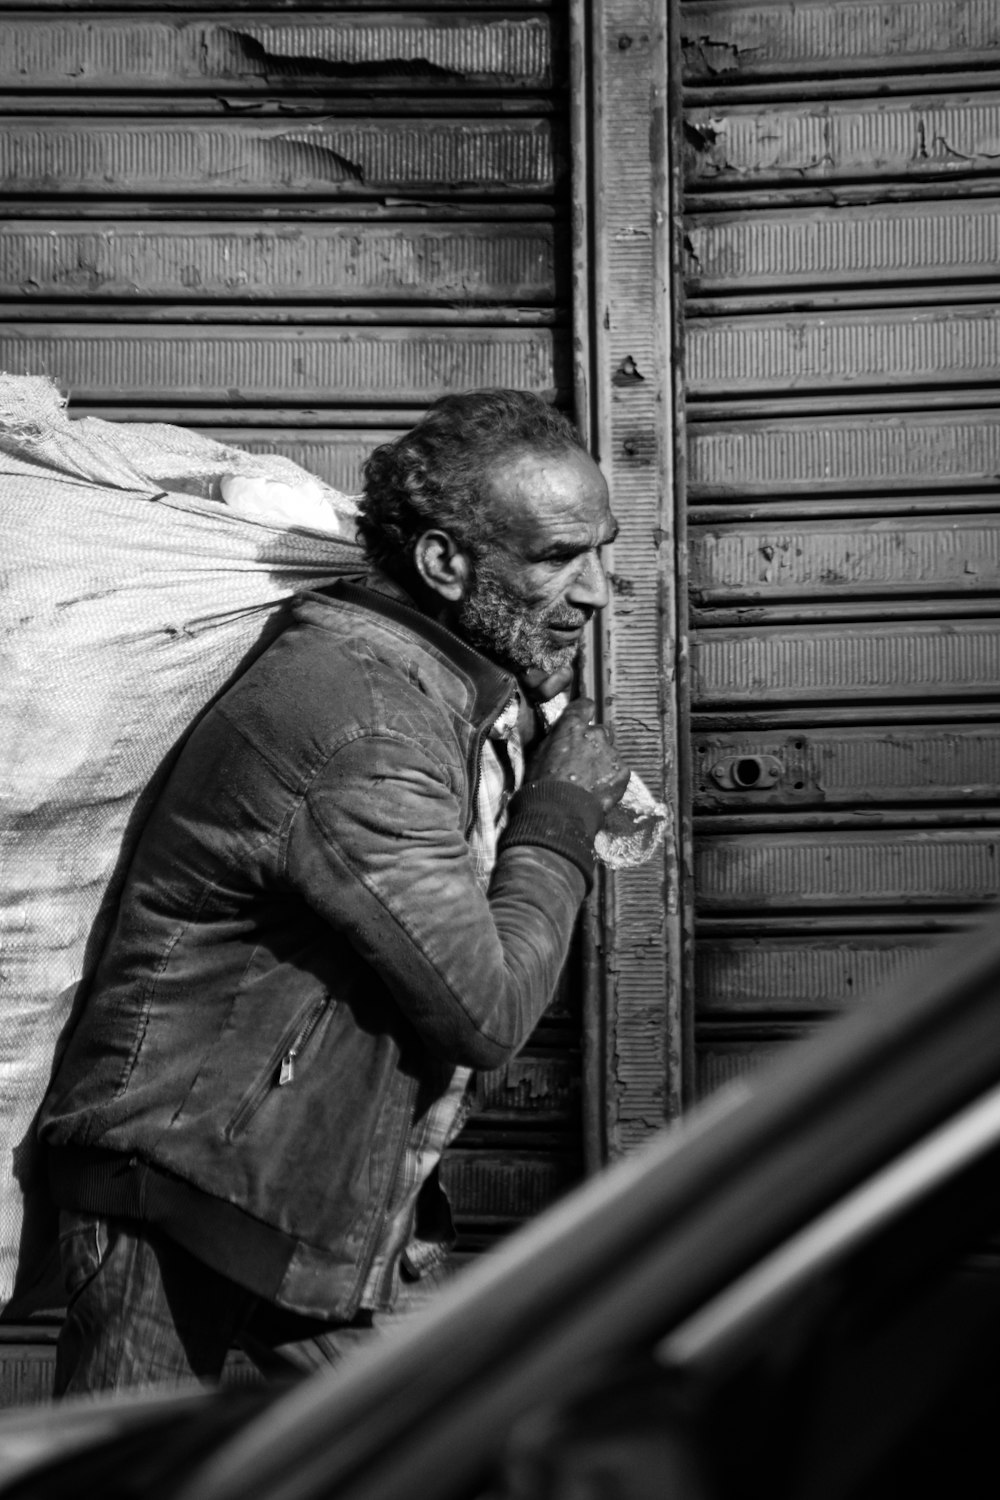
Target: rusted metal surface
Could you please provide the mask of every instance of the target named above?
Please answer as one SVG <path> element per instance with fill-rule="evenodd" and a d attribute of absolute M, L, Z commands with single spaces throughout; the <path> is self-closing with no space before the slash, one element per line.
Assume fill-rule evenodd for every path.
<path fill-rule="evenodd" d="M 176 422 L 257 451 L 285 454 L 345 492 L 356 493 L 367 453 L 409 426 L 436 395 L 493 385 L 530 389 L 569 405 L 572 390 L 569 278 L 559 270 L 569 231 L 566 170 L 565 4 L 435 1 L 427 8 L 397 0 L 325 8 L 314 4 L 135 0 L 127 5 L 0 2 L 0 183 L 6 210 L 0 230 L 0 368 L 50 373 L 71 396 L 73 414 Z M 478 1086 L 480 1109 L 448 1167 L 460 1217 L 476 1226 L 481 1243 L 532 1213 L 580 1176 L 579 995 L 561 996 L 525 1056 Z M 7 1364 L 0 1374 L 27 1389 L 37 1372 Z"/>
<path fill-rule="evenodd" d="M 425 402 L 454 390 L 494 385 L 530 389 L 552 396 L 565 381 L 557 377 L 554 343 L 548 331 L 391 329 L 349 330 L 306 327 L 278 329 L 180 326 L 108 327 L 40 325 L 0 324 L 0 367 L 51 376 L 81 399 L 117 401 L 177 398 L 224 403 L 265 399 L 287 405 L 302 401 L 324 404 L 368 400 Z"/>
<path fill-rule="evenodd" d="M 339 121 L 330 118 L 296 121 L 191 119 L 136 123 L 129 120 L 97 119 L 89 115 L 77 121 L 13 118 L 0 131 L 0 189 L 11 194 L 44 194 L 61 200 L 79 193 L 116 197 L 172 195 L 242 197 L 274 196 L 289 202 L 298 194 L 365 196 L 395 190 L 467 197 L 513 192 L 529 195 L 552 192 L 556 170 L 551 124 L 543 120 L 474 120 L 462 119 Z"/>
<path fill-rule="evenodd" d="M 946 618 L 948 623 L 960 621 L 988 621 L 996 616 L 996 602 L 993 593 L 971 591 L 964 595 L 954 594 L 946 601 L 927 595 L 915 594 L 897 597 L 886 594 L 876 604 L 862 594 L 858 598 L 834 597 L 827 599 L 816 596 L 810 600 L 721 606 L 702 606 L 692 613 L 692 622 L 707 633 L 731 629 L 744 623 L 753 627 L 853 625 L 877 618 L 891 625 L 911 621 L 917 626 Z"/>
<path fill-rule="evenodd" d="M 1000 592 L 1000 515 L 931 517 L 866 521 L 819 521 L 777 526 L 765 523 L 720 525 L 693 530 L 691 542 L 691 584 L 694 601 L 705 604 L 816 597 L 862 598 Z"/>
<path fill-rule="evenodd" d="M 870 623 L 851 625 L 769 627 L 702 631 L 692 649 L 693 698 L 697 705 L 855 702 L 871 711 L 871 704 L 880 700 L 957 698 L 963 694 L 995 694 L 1000 677 L 1000 619 Z"/>
<path fill-rule="evenodd" d="M 696 498 L 830 492 L 865 493 L 959 486 L 1000 485 L 1000 410 L 988 409 L 818 418 L 812 416 L 689 425 L 688 457 L 689 493 Z"/>
<path fill-rule="evenodd" d="M 819 494 L 799 497 L 779 497 L 748 501 L 743 505 L 719 501 L 691 505 L 688 516 L 692 524 L 712 529 L 725 525 L 764 522 L 773 525 L 794 527 L 810 521 L 829 521 L 853 518 L 875 520 L 889 513 L 914 518 L 934 516 L 949 520 L 956 516 L 988 513 L 995 497 L 987 491 L 962 490 L 944 495 L 934 493 L 861 496 Z"/>
<path fill-rule="evenodd" d="M 260 10 L 239 15 L 224 11 L 195 17 L 65 14 L 37 19 L 0 17 L 0 88 L 44 89 L 69 86 L 76 90 L 112 89 L 207 88 L 236 83 L 241 89 L 330 85 L 376 88 L 472 86 L 548 88 L 552 83 L 549 25 L 547 16 L 499 17 L 470 12 L 460 15 L 302 12 L 289 15 Z"/>
<path fill-rule="evenodd" d="M 34 1407 L 51 1402 L 56 1356 L 55 1342 L 58 1326 L 55 1322 L 32 1321 L 21 1325 L 10 1324 L 0 1342 L 0 1410 L 5 1411 L 15 1407 Z M 260 1373 L 241 1351 L 232 1351 L 227 1358 L 219 1384 L 227 1388 L 260 1384 Z"/>
<path fill-rule="evenodd" d="M 476 1119 L 574 1126 L 580 1103 L 580 1075 L 579 1060 L 565 1053 L 540 1056 L 526 1051 L 499 1073 L 478 1073 L 475 1085 Z"/>
<path fill-rule="evenodd" d="M 809 705 L 807 715 L 801 705 L 753 707 L 742 705 L 696 711 L 691 716 L 695 734 L 730 733 L 734 734 L 797 730 L 805 725 L 838 730 L 877 720 L 880 726 L 887 728 L 915 723 L 918 710 L 905 699 L 898 702 L 880 699 L 875 709 L 869 701 L 861 709 L 847 701 L 840 703 L 819 702 Z M 995 695 L 965 698 L 960 704 L 961 722 L 970 724 L 1000 722 L 1000 702 Z M 955 725 L 959 718 L 959 710 L 955 702 L 944 699 L 938 701 L 927 699 L 919 706 L 919 719 L 929 725 Z"/>
<path fill-rule="evenodd" d="M 730 0 L 681 4 L 685 82 L 767 78 L 808 72 L 819 76 L 852 72 L 887 71 L 891 66 L 932 70 L 1000 61 L 1000 16 L 993 0 L 898 0 L 799 0 L 795 3 L 734 3 Z"/>
<path fill-rule="evenodd" d="M 792 177 L 799 182 L 937 176 L 995 171 L 1000 149 L 1000 94 L 970 96 L 920 96 L 908 99 L 831 101 L 824 104 L 798 103 L 689 110 L 686 120 L 689 182 L 693 185 L 763 184 Z"/>
<path fill-rule="evenodd" d="M 26 1327 L 21 1330 L 21 1340 L 16 1343 L 3 1343 L 0 1347 L 0 1410 L 21 1406 L 34 1406 L 50 1400 L 55 1366 L 55 1348 L 36 1327 Z"/>
<path fill-rule="evenodd" d="M 698 1096 L 704 1096 L 725 1085 L 744 1078 L 775 1056 L 791 1043 L 807 1034 L 806 1028 L 772 1027 L 763 1033 L 759 1027 L 756 1035 L 744 1036 L 720 1035 L 700 1029 L 696 1041 L 696 1083 Z"/>
<path fill-rule="evenodd" d="M 991 0 L 840 0 L 681 0 L 686 93 L 685 352 L 692 639 L 692 799 L 695 810 L 697 1059 L 700 1088 L 706 1091 L 754 1066 L 779 1044 L 780 1023 L 842 1009 L 921 957 L 940 924 L 953 925 L 999 891 L 1000 785 L 1000 527 L 1000 410 L 993 391 L 1000 346 L 993 285 L 1000 260 L 1000 86 L 1000 11 Z"/>
<path fill-rule="evenodd" d="M 592 245 L 593 443 L 607 475 L 621 531 L 610 553 L 613 601 L 604 618 L 593 673 L 621 754 L 647 782 L 676 806 L 676 692 L 670 665 L 674 644 L 663 639 L 664 620 L 674 617 L 674 539 L 669 300 L 669 151 L 666 102 L 667 76 L 666 8 L 652 0 L 598 0 L 590 7 L 592 54 L 589 82 L 594 124 L 590 144 L 593 192 Z M 607 1153 L 628 1151 L 679 1111 L 681 1097 L 679 879 L 677 852 L 671 835 L 664 858 L 608 881 L 598 1064 L 606 1102 Z"/>
<path fill-rule="evenodd" d="M 721 291 L 748 293 L 806 287 L 868 287 L 883 282 L 934 283 L 994 275 L 1000 262 L 1000 199 L 936 201 L 802 209 L 795 213 L 762 208 L 751 214 L 690 215 L 685 221 L 686 283 L 692 296 Z"/>
<path fill-rule="evenodd" d="M 696 856 L 696 890 L 703 911 L 849 910 L 859 907 L 877 907 L 889 911 L 910 906 L 954 906 L 966 908 L 994 897 L 997 889 L 1000 828 L 902 830 L 884 829 L 856 833 L 827 828 L 813 832 L 702 835 Z"/>
<path fill-rule="evenodd" d="M 937 940 L 929 935 L 895 933 L 834 938 L 765 936 L 761 937 L 706 937 L 699 942 L 696 965 L 696 1003 L 698 1014 L 707 1018 L 745 1015 L 822 1014 L 848 1008 L 874 995 L 882 986 L 919 967 Z"/>
<path fill-rule="evenodd" d="M 441 1168 L 442 1180 L 451 1200 L 456 1219 L 466 1223 L 514 1224 L 546 1207 L 578 1180 L 580 1169 L 579 1157 L 570 1154 L 472 1150 L 457 1146 L 447 1153 Z"/>
<path fill-rule="evenodd" d="M 138 325 L 175 324 L 181 319 L 190 326 L 238 324 L 263 328 L 287 325 L 351 328 L 392 328 L 404 320 L 409 327 L 425 326 L 441 330 L 458 327 L 481 329 L 553 327 L 559 319 L 551 306 L 502 308 L 492 304 L 441 304 L 392 301 L 362 304 L 331 299 L 309 303 L 298 301 L 281 303 L 248 298 L 226 302 L 195 298 L 185 299 L 180 307 L 174 302 L 153 303 L 143 300 L 104 302 L 94 296 L 71 299 L 34 299 L 3 308 L 8 322 L 64 321 L 69 324 Z"/>
<path fill-rule="evenodd" d="M 398 14 L 413 10 L 412 0 L 354 0 L 350 10 L 384 12 Z M 164 8 L 161 0 L 129 0 L 129 12 L 160 14 Z M 229 0 L 226 10 L 237 13 L 262 12 L 261 0 Z M 199 12 L 205 9 L 205 0 L 171 0 L 170 10 L 179 12 L 192 11 Z M 476 11 L 508 11 L 512 8 L 509 0 L 476 0 Z M 108 11 L 107 0 L 74 0 L 74 9 L 82 11 Z M 34 0 L 31 10 L 41 12 L 67 9 L 65 0 Z M 517 9 L 527 11 L 544 11 L 550 9 L 550 0 L 520 0 Z M 462 13 L 465 0 L 440 0 L 435 10 Z M 27 8 L 22 0 L 0 0 L 0 13 L 7 11 L 23 12 Z M 282 0 L 275 8 L 280 15 L 297 10 L 297 0 Z M 316 8 L 304 3 L 301 8 L 306 11 Z"/>
<path fill-rule="evenodd" d="M 553 228 L 542 224 L 477 223 L 453 225 L 284 223 L 176 224 L 120 222 L 87 225 L 67 220 L 43 223 L 10 221 L 0 226 L 0 296 L 38 298 L 88 295 L 92 298 L 251 299 L 271 302 L 294 298 L 322 304 L 403 300 L 425 303 L 452 298 L 475 304 L 510 302 L 552 303 L 555 294 Z"/>
<path fill-rule="evenodd" d="M 690 396 L 746 391 L 781 392 L 851 387 L 884 388 L 987 380 L 1000 365 L 1000 309 L 989 303 L 983 306 L 800 314 L 729 319 L 689 319 L 687 326 L 687 377 Z"/>
<path fill-rule="evenodd" d="M 832 729 L 808 726 L 779 731 L 764 729 L 734 732 L 723 729 L 699 732 L 694 736 L 695 804 L 699 811 L 758 810 L 765 808 L 801 809 L 815 807 L 863 808 L 884 804 L 995 802 L 1000 784 L 1000 723 L 922 724 Z"/>
<path fill-rule="evenodd" d="M 400 429 L 309 431 L 284 428 L 264 429 L 223 428 L 201 424 L 196 428 L 217 441 L 230 442 L 256 453 L 277 453 L 291 459 L 309 472 L 316 474 L 342 493 L 354 495 L 360 493 L 362 464 L 375 446 L 400 435 Z"/>
<path fill-rule="evenodd" d="M 876 391 L 860 383 L 850 388 L 818 387 L 804 391 L 792 390 L 778 394 L 702 397 L 690 409 L 697 422 L 749 420 L 766 421 L 803 416 L 821 420 L 839 417 L 863 417 L 875 413 L 885 416 L 910 413 L 917 409 L 928 414 L 951 411 L 984 404 L 984 390 L 975 386 L 936 389 L 902 385 L 885 387 Z"/>
<path fill-rule="evenodd" d="M 597 392 L 600 382 L 597 366 L 595 246 L 597 242 L 592 186 L 595 175 L 595 90 L 599 76 L 591 63 L 593 11 L 589 0 L 569 0 L 569 96 L 572 210 L 569 263 L 572 283 L 571 312 L 573 343 L 574 410 L 578 429 L 591 452 L 597 451 Z M 608 1060 L 614 985 L 606 956 L 611 928 L 607 883 L 600 875 L 585 899 L 578 926 L 580 953 L 582 1098 L 581 1113 L 584 1170 L 590 1176 L 607 1163 L 616 1091 Z M 602 720 L 607 713 L 599 654 L 599 628 L 591 624 L 580 656 L 579 677 L 582 690 L 596 702 Z"/>

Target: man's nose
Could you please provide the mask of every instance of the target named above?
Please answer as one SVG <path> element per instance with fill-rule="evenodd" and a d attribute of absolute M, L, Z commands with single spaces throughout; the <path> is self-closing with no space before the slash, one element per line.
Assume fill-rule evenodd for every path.
<path fill-rule="evenodd" d="M 595 610 L 603 609 L 607 604 L 610 597 L 606 572 L 600 553 L 594 550 L 586 554 L 567 594 L 568 601 L 575 606 Z"/>

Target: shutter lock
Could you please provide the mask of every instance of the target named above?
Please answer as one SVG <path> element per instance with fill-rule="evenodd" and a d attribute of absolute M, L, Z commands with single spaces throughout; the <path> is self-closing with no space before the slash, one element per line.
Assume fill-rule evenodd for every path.
<path fill-rule="evenodd" d="M 763 790 L 774 786 L 780 780 L 785 768 L 775 756 L 764 755 L 760 756 L 730 756 L 716 763 L 709 772 L 717 785 L 726 790 L 742 791 Z"/>

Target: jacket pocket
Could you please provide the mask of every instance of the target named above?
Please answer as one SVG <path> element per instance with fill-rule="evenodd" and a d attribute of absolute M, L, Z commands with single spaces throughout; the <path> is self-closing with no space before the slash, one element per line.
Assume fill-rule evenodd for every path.
<path fill-rule="evenodd" d="M 256 1114 L 266 1100 L 275 1090 L 289 1086 L 295 1081 L 301 1057 L 333 1004 L 333 999 L 328 993 L 312 1001 L 290 1027 L 269 1059 L 266 1067 L 243 1096 L 224 1128 L 223 1134 L 225 1141 L 231 1141 L 247 1130 Z"/>

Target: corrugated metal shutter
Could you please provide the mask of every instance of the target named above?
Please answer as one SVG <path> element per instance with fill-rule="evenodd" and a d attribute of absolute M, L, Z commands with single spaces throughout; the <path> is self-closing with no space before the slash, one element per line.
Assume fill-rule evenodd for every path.
<path fill-rule="evenodd" d="M 919 957 L 935 934 L 1000 889 L 1000 527 L 997 516 L 1000 426 L 995 384 L 1000 348 L 995 282 L 1000 256 L 1000 15 L 994 0 L 845 0 L 781 3 L 705 0 L 681 5 L 685 90 L 686 401 L 692 618 L 692 704 L 698 1089 L 705 1091 Z"/>
<path fill-rule="evenodd" d="M 7 213 L 0 230 L 0 369 L 51 373 L 70 394 L 73 414 L 182 423 L 255 449 L 285 453 L 343 490 L 357 490 L 361 460 L 374 443 L 407 426 L 431 398 L 451 390 L 496 385 L 533 389 L 569 406 L 573 381 L 567 253 L 569 205 L 566 6 L 526 0 L 513 9 L 494 0 L 416 8 L 391 0 L 347 9 L 293 4 L 211 6 L 178 0 L 167 10 L 146 0 L 115 8 L 0 2 L 0 177 Z M 573 981 L 529 1049 L 503 1076 L 479 1080 L 481 1106 L 447 1169 L 467 1245 L 484 1244 L 560 1192 L 580 1172 L 578 981 Z"/>

